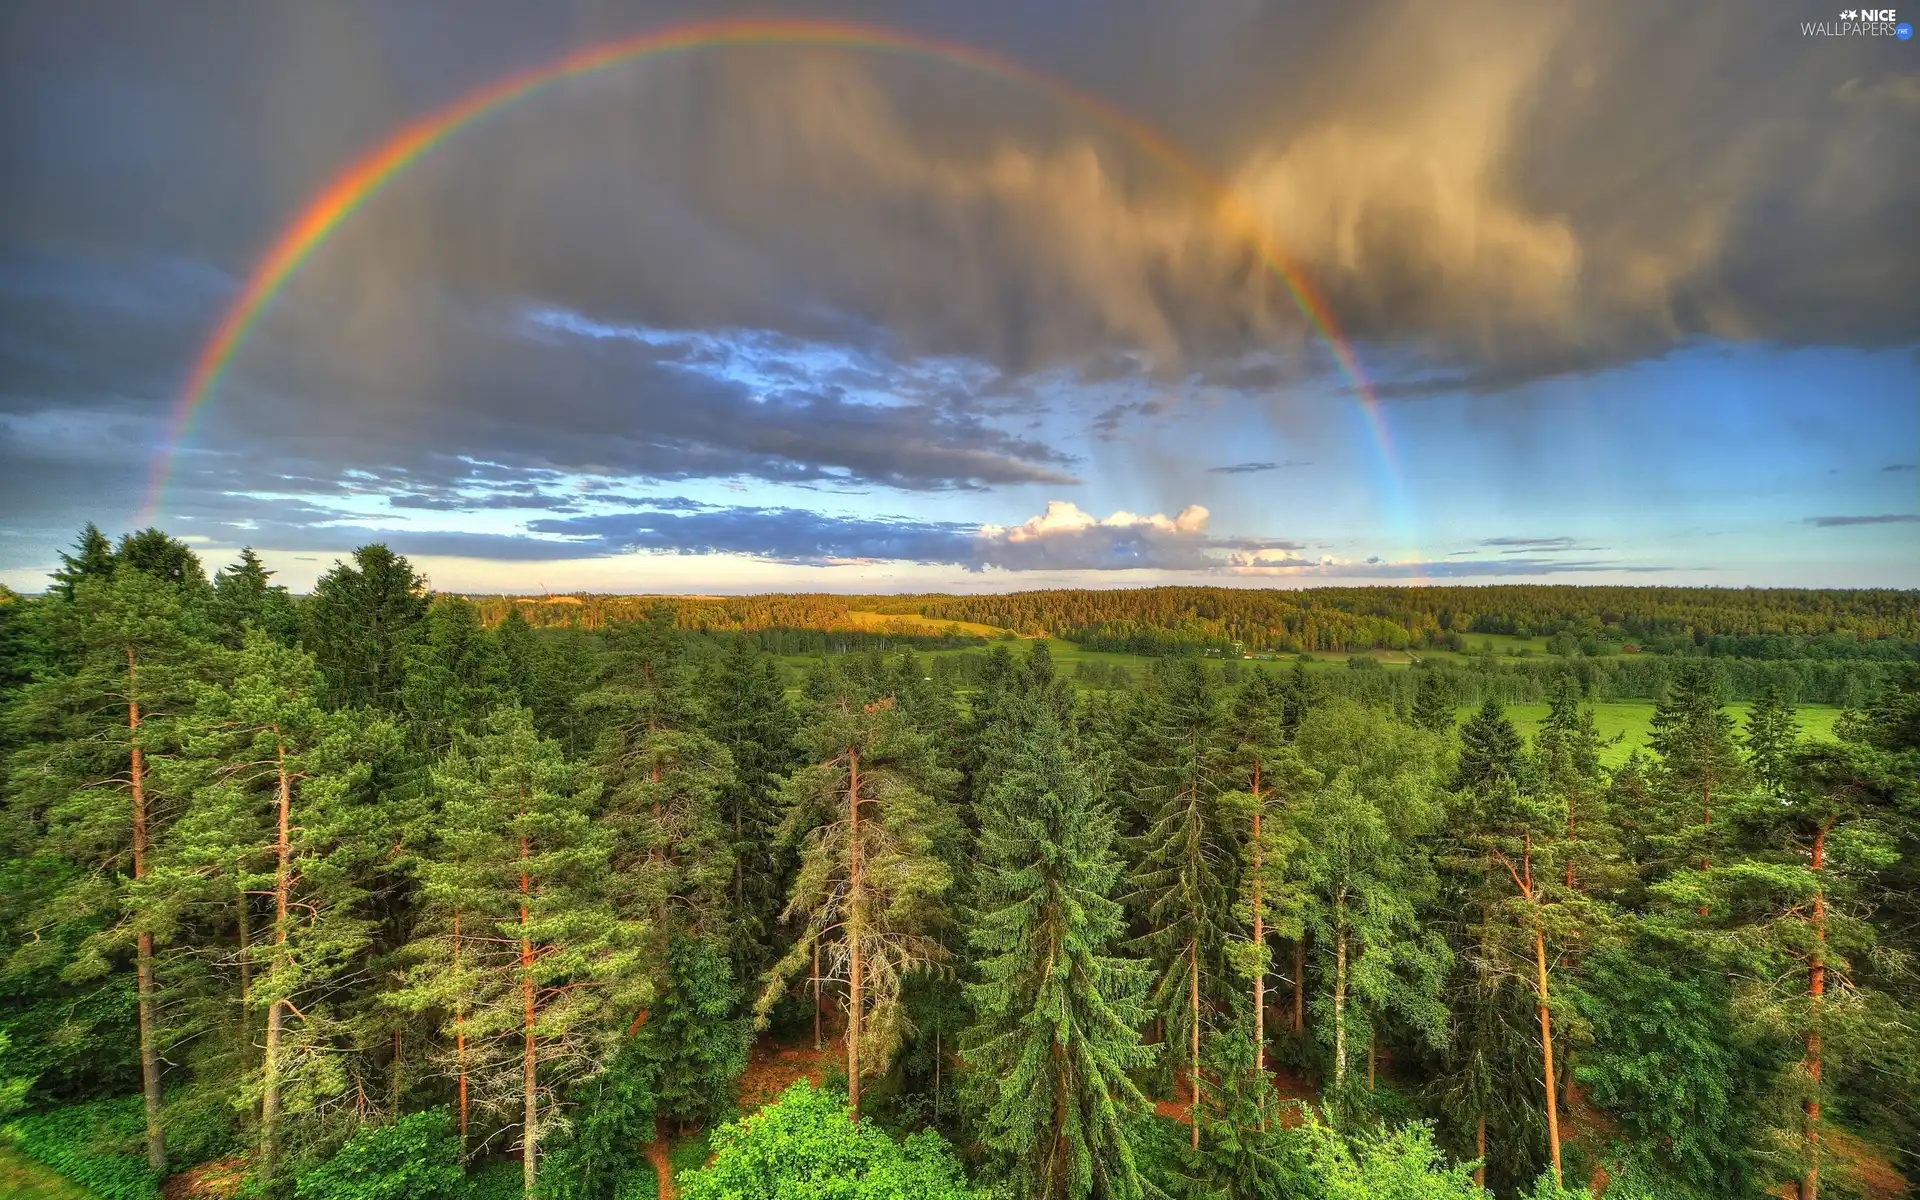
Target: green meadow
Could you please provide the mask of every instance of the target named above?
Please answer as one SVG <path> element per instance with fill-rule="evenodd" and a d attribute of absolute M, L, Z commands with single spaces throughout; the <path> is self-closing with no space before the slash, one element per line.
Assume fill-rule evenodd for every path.
<path fill-rule="evenodd" d="M 95 1193 L 23 1157 L 10 1147 L 0 1143 L 0 1195 L 12 1200 L 97 1200 Z"/>

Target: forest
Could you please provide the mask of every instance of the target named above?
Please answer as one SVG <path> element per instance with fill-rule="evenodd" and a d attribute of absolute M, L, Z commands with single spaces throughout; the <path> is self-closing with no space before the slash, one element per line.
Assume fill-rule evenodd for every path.
<path fill-rule="evenodd" d="M 248 551 L 210 573 L 189 546 L 152 528 L 111 541 L 89 525 L 41 594 L 0 594 L 0 1166 L 49 1170 L 74 1197 L 247 1196 L 307 1200 L 883 1198 L 1245 1200 L 1902 1197 L 1920 1175 L 1920 668 L 1913 592 L 1572 587 L 1082 591 L 934 597 L 468 597 L 435 592 L 404 557 L 366 545 L 294 596 Z M 1594 704 L 1630 695 L 1653 705 L 1647 745 L 1604 764 Z M 1796 705 L 1842 705 L 1830 738 L 1803 734 Z M 1526 659 L 1476 652 L 1481 637 L 1548 640 Z M 1066 670 L 1042 634 L 1099 655 Z M 1529 736 L 1507 710 L 1521 701 L 1548 706 Z M 1366 651 L 1412 651 L 1390 671 Z"/>

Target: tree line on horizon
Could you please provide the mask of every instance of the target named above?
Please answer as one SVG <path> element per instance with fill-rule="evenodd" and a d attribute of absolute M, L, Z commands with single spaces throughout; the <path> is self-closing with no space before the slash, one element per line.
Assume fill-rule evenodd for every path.
<path fill-rule="evenodd" d="M 1684 664 L 1659 699 L 1650 750 L 1608 771 L 1577 674 L 1563 673 L 1538 733 L 1524 739 L 1491 695 L 1462 723 L 1443 672 L 1420 672 L 1410 701 L 1343 693 L 1324 673 L 1241 664 L 1232 681 L 1194 656 L 1154 659 L 1118 688 L 1074 688 L 1041 642 L 993 645 L 963 687 L 910 652 L 823 658 L 795 687 L 751 637 L 687 629 L 669 604 L 591 631 L 544 630 L 461 597 L 433 595 L 405 558 L 369 545 L 291 597 L 249 551 L 209 579 L 191 549 L 153 529 L 111 543 L 90 528 L 43 595 L 0 602 L 0 1102 L 23 1149 L 120 1129 L 137 1150 L 127 1197 L 183 1165 L 239 1158 L 258 1192 L 308 1199 L 496 1194 L 614 1200 L 653 1178 L 641 1148 L 658 1136 L 713 1129 L 713 1161 L 684 1177 L 689 1200 L 789 1195 L 837 1178 L 847 1194 L 1006 1197 L 1712 1196 L 1856 1194 L 1866 1172 L 1920 1173 L 1920 996 L 1911 961 L 1920 925 L 1920 669 L 1897 671 L 1823 743 L 1800 739 L 1788 693 L 1768 689 L 1740 723 L 1727 715 L 1710 659 Z M 797 1085 L 750 1122 L 732 1122 L 752 1047 L 762 1038 L 824 1052 L 824 1086 Z"/>

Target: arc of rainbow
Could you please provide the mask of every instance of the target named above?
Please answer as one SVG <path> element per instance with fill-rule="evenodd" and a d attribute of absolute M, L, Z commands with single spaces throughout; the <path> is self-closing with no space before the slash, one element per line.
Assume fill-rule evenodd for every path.
<path fill-rule="evenodd" d="M 1393 485 L 1398 486 L 1398 467 L 1381 406 L 1326 303 L 1266 231 L 1263 222 L 1244 200 L 1153 127 L 1100 99 L 999 54 L 969 45 L 854 22 L 750 18 L 688 23 L 589 47 L 482 87 L 410 123 L 342 171 L 312 199 L 263 256 L 196 359 L 151 472 L 142 524 L 152 519 L 178 448 L 274 296 L 342 222 L 391 180 L 439 144 L 486 116 L 555 84 L 643 58 L 714 47 L 761 45 L 809 45 L 917 55 L 1014 81 L 1048 95 L 1112 128 L 1196 187 L 1251 244 L 1323 341 L 1352 385 L 1362 415 Z"/>

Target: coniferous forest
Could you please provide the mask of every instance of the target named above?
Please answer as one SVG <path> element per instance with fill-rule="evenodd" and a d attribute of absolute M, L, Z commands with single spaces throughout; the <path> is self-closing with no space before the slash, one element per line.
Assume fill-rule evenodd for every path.
<path fill-rule="evenodd" d="M 1903 1196 L 1920 1174 L 1920 686 L 1913 593 L 1542 588 L 1264 592 L 1203 589 L 898 598 L 579 599 L 567 605 L 435 594 L 404 558 L 368 545 L 294 597 L 249 552 L 210 574 L 188 546 L 152 529 L 111 542 L 89 526 L 42 595 L 0 594 L 0 1104 L 10 1146 L 103 1198 L 228 1194 L 318 1200 L 947 1197 L 1178 1198 Z M 1592 704 L 1625 695 L 1654 704 L 1647 747 L 1605 762 Z M 1307 651 L 1415 650 L 1404 669 L 1324 669 Z M 1479 635 L 1549 640 L 1527 661 L 1471 662 Z M 1041 633 L 1133 663 L 1067 672 Z M 1843 705 L 1831 738 L 1803 734 L 1797 704 Z M 1521 699 L 1548 705 L 1530 735 L 1506 711 Z"/>

